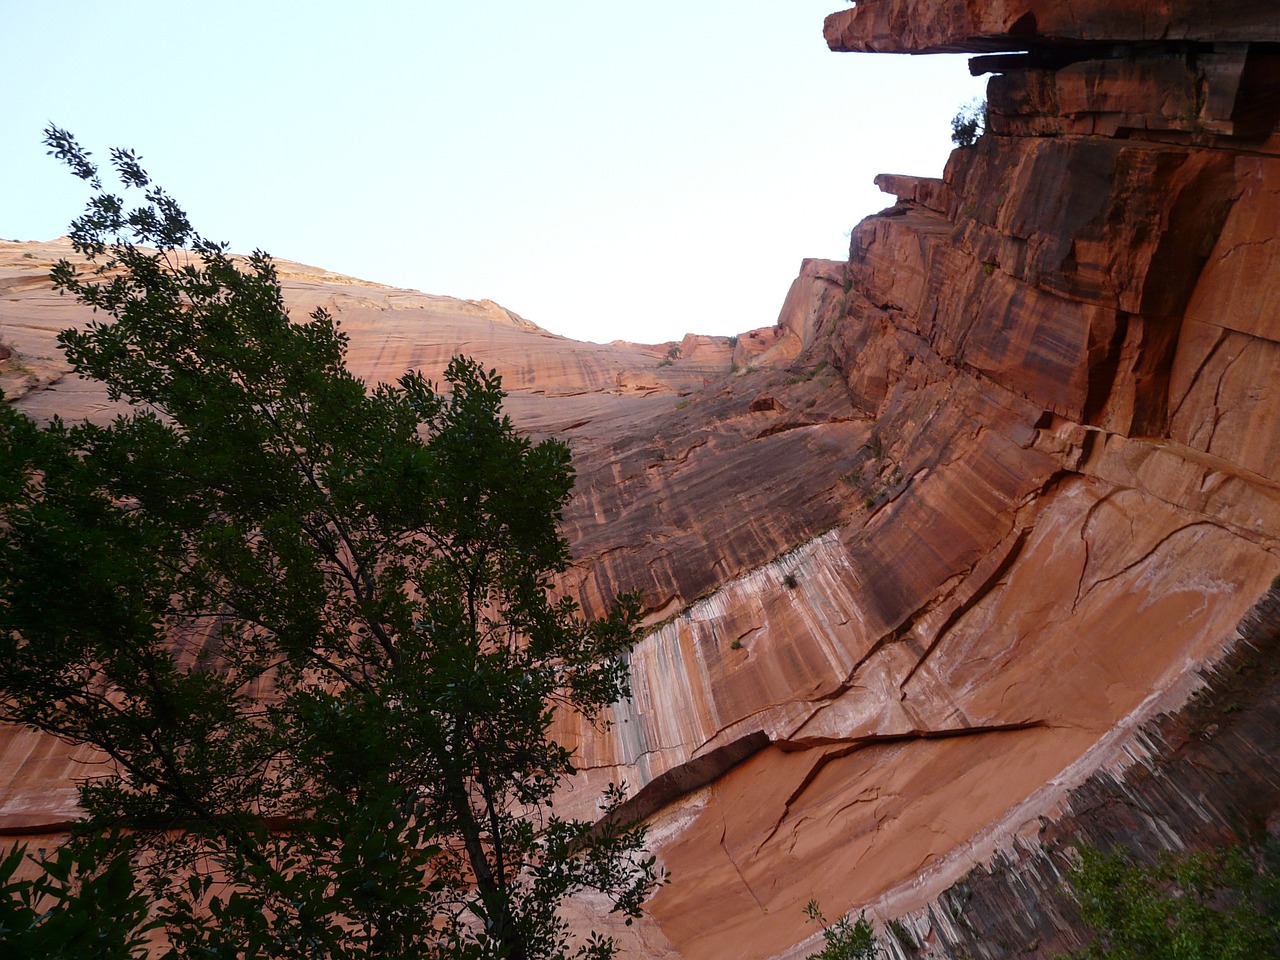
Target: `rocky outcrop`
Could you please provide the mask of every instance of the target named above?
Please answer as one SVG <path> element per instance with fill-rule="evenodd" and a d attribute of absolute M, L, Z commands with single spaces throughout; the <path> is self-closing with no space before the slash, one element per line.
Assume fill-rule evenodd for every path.
<path fill-rule="evenodd" d="M 1056 956 L 1085 942 L 1072 901 L 1062 895 L 1065 875 L 1079 845 L 1121 850 L 1137 860 L 1151 860 L 1156 851 L 1254 839 L 1276 828 L 1273 816 L 1280 805 L 1280 770 L 1273 761 L 1280 749 L 1280 686 L 1275 665 L 1280 648 L 1280 589 L 1273 587 L 1232 632 L 1230 655 L 1201 671 L 1204 684 L 1181 710 L 1157 715 L 1135 730 L 1121 726 L 1110 736 L 1119 746 L 1110 760 L 1025 833 L 961 879 L 922 912 L 900 916 L 898 930 L 908 933 L 909 944 L 888 938 L 896 957 L 964 956 L 994 960 Z"/>
<path fill-rule="evenodd" d="M 1220 717 L 1230 703 L 1269 704 L 1265 683 L 1244 693 L 1227 682 L 1250 648 L 1272 642 L 1242 622 L 1280 571 L 1280 158 L 1277 23 L 1268 4 L 994 3 L 864 0 L 827 19 L 828 42 L 846 51 L 971 51 L 991 77 L 987 134 L 953 155 L 942 178 L 880 177 L 897 203 L 854 228 L 848 262 L 805 261 L 773 329 L 651 346 L 578 344 L 550 335 L 492 303 L 447 300 L 285 265 L 286 297 L 296 310 L 322 305 L 341 315 L 361 375 L 384 380 L 413 365 L 435 374 L 455 351 L 473 354 L 504 372 L 512 415 L 532 433 L 560 435 L 573 445 L 579 481 L 563 522 L 577 561 L 563 585 L 596 613 L 622 590 L 641 590 L 651 629 L 630 657 L 633 691 L 607 731 L 563 722 L 559 734 L 578 748 L 580 774 L 557 802 L 562 813 L 592 816 L 602 785 L 623 780 L 675 882 L 654 898 L 649 920 L 618 932 L 637 957 L 802 957 L 815 943 L 803 904 L 901 919 L 932 956 L 1048 956 L 1079 938 L 1057 884 L 1062 854 L 1077 838 L 1191 844 L 1267 822 L 1277 807 L 1274 787 L 1238 770 L 1274 753 L 1273 724 Z M 0 385 L 34 416 L 105 416 L 106 396 L 62 375 L 52 331 L 81 319 L 41 278 L 56 247 L 0 244 L 0 337 L 15 353 L 0 365 Z M 75 758 L 29 734 L 0 735 L 0 830 L 55 829 L 73 813 Z M 575 904 L 579 927 L 611 928 L 598 902 Z"/>
<path fill-rule="evenodd" d="M 1155 8 L 1138 0 L 1074 0 L 1070 3 L 1056 3 L 1051 0 L 861 0 L 851 9 L 832 14 L 826 19 L 825 36 L 833 50 L 887 53 L 979 52 L 991 50 L 1021 50 L 1038 41 L 1061 43 L 1147 44 L 1163 42 L 1250 43 L 1280 42 L 1280 27 L 1270 0 L 1242 0 L 1228 4 L 1194 0 L 1168 0 Z"/>
<path fill-rule="evenodd" d="M 625 775 L 663 837 L 662 856 L 680 880 L 657 897 L 653 910 L 673 955 L 697 957 L 804 955 L 806 902 L 920 920 L 916 931 L 934 954 L 1004 956 L 1015 939 L 1027 956 L 1048 956 L 1073 941 L 1069 921 L 1029 931 L 1008 883 L 971 907 L 977 936 L 948 936 L 943 906 L 975 865 L 1048 877 L 1035 896 L 1062 904 L 1055 876 L 1023 858 L 1026 836 L 1119 837 L 1125 831 L 1086 822 L 1088 784 L 1137 752 L 1160 753 L 1148 725 L 1175 714 L 1240 639 L 1235 626 L 1280 570 L 1280 498 L 1275 375 L 1280 368 L 1274 193 L 1280 181 L 1272 18 L 1203 3 L 1165 14 L 1121 3 L 1094 14 L 1068 7 L 931 5 L 867 1 L 828 19 L 827 38 L 842 49 L 983 52 L 976 69 L 1004 71 L 992 79 L 989 130 L 976 147 L 956 151 L 942 179 L 881 177 L 899 202 L 854 230 L 848 265 L 808 265 L 788 299 L 789 317 L 804 316 L 804 362 L 837 368 L 865 436 L 842 475 L 858 508 L 835 529 L 726 583 L 653 633 L 632 656 L 637 693 L 608 741 L 582 734 L 593 780 Z M 1240 780 L 1211 774 L 1195 787 L 1205 801 L 1178 811 L 1176 787 L 1141 835 L 1167 843 L 1217 840 L 1239 826 Z M 1244 762 L 1275 747 L 1265 736 L 1226 755 Z M 1243 805 L 1275 808 L 1275 794 L 1262 792 Z"/>

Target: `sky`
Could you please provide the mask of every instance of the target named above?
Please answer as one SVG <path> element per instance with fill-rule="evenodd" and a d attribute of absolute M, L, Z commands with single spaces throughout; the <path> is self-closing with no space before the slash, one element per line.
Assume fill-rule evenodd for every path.
<path fill-rule="evenodd" d="M 368 280 L 470 299 L 488 298 L 554 332 L 584 340 L 660 343 L 690 332 L 728 335 L 773 323 L 803 257 L 845 259 L 851 227 L 893 201 L 871 183 L 878 172 L 940 176 L 950 149 L 950 118 L 984 86 L 968 74 L 964 57 L 835 54 L 822 41 L 824 15 L 848 7 L 842 0 L 661 0 L 624 4 L 582 0 L 375 0 L 368 2 L 229 0 L 207 3 L 142 0 L 0 0 L 0 57 L 10 78 L 0 135 L 0 239 L 45 240 L 62 235 L 88 199 L 87 188 L 44 152 L 42 129 L 50 122 L 69 130 L 100 160 L 112 146 L 133 148 L 206 237 Z"/>

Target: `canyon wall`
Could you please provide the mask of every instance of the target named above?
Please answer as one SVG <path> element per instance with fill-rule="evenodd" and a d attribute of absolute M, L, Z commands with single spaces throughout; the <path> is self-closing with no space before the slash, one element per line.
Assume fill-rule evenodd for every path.
<path fill-rule="evenodd" d="M 1153 732 L 1217 675 L 1211 667 L 1240 644 L 1240 624 L 1280 571 L 1280 343 L 1279 91 L 1275 12 L 1239 5 L 930 4 L 866 0 L 827 19 L 827 40 L 839 51 L 968 51 L 991 77 L 987 132 L 974 147 L 957 150 L 940 180 L 884 175 L 879 184 L 898 201 L 854 230 L 848 264 L 807 262 L 780 320 L 802 340 L 801 367 L 840 378 L 853 420 L 802 429 L 847 446 L 840 467 L 848 516 L 815 515 L 815 538 L 770 556 L 769 535 L 814 507 L 804 484 L 781 520 L 710 524 L 714 559 L 686 545 L 687 534 L 653 533 L 661 542 L 584 552 L 601 581 L 643 584 L 661 611 L 677 611 L 632 656 L 636 695 L 609 739 L 582 734 L 590 781 L 622 776 L 638 788 L 635 811 L 654 817 L 663 859 L 678 879 L 652 905 L 660 933 L 644 949 L 691 958 L 801 956 L 817 943 L 802 906 L 815 897 L 830 915 L 851 909 L 908 922 L 920 951 L 947 956 L 1049 956 L 1079 940 L 1056 873 L 1030 857 L 1043 843 L 1065 852 L 1076 838 L 1176 846 L 1243 836 L 1276 809 L 1275 786 L 1226 775 L 1280 748 L 1267 724 L 1221 748 L 1221 776 L 1198 779 L 1189 803 L 1176 776 L 1158 804 L 1138 782 L 1167 746 Z M 623 479 L 622 486 L 693 519 L 698 473 L 690 457 L 680 483 Z M 1132 814 L 1106 825 L 1086 815 L 1103 776 Z M 791 375 L 737 386 L 743 398 L 791 407 Z M 606 502 L 607 483 L 588 473 L 585 505 Z M 663 561 L 642 571 L 627 553 Z M 688 565 L 672 567 L 671 540 Z M 1036 921 L 1026 891 L 1044 904 Z"/>
<path fill-rule="evenodd" d="M 837 51 L 968 51 L 991 77 L 987 133 L 953 155 L 942 178 L 880 177 L 893 205 L 854 228 L 848 262 L 805 261 L 775 327 L 728 338 L 687 338 L 669 364 L 666 345 L 583 345 L 552 336 L 499 307 L 383 288 L 296 265 L 283 267 L 287 301 L 300 312 L 322 304 L 343 318 L 359 374 L 389 380 L 411 365 L 435 374 L 455 351 L 473 354 L 504 372 L 513 416 L 531 433 L 560 435 L 573 446 L 579 483 L 563 521 L 576 561 L 564 585 L 597 613 L 620 591 L 641 590 L 651 626 L 630 657 L 633 691 L 607 731 L 563 722 L 558 733 L 578 746 L 580 774 L 558 801 L 560 811 L 590 817 L 604 783 L 626 781 L 631 812 L 650 819 L 655 854 L 673 874 L 644 921 L 624 930 L 588 899 L 573 905 L 580 928 L 614 928 L 633 956 L 706 960 L 804 956 L 817 942 L 803 905 L 901 919 L 917 946 L 898 955 L 1049 956 L 1079 939 L 1058 882 L 1064 854 L 1079 838 L 1178 845 L 1218 840 L 1268 823 L 1280 792 L 1269 778 L 1239 773 L 1268 766 L 1278 744 L 1269 712 L 1275 598 L 1267 593 L 1280 568 L 1280 60 L 1274 3 L 1166 4 L 865 0 L 828 18 L 825 36 Z M 52 332 L 82 318 L 43 279 L 58 245 L 0 243 L 0 386 L 34 417 L 110 414 L 102 391 L 64 375 Z M 74 812 L 75 755 L 30 733 L 0 732 L 0 830 L 13 834 L 57 831 Z M 1236 667 L 1249 666 L 1255 685 L 1239 689 Z"/>

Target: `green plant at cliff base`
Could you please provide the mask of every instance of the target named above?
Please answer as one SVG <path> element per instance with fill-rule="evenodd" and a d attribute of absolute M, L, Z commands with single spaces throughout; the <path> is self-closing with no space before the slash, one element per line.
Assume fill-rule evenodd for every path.
<path fill-rule="evenodd" d="M 824 946 L 822 950 L 809 956 L 806 960 L 877 960 L 885 955 L 875 935 L 873 927 L 863 913 L 855 922 L 845 917 L 831 924 L 827 923 L 816 900 L 810 900 L 804 909 L 809 921 L 823 925 Z"/>
<path fill-rule="evenodd" d="M 662 876 L 635 825 L 562 819 L 550 807 L 559 783 L 574 772 L 572 752 L 549 735 L 556 710 L 594 718 L 628 691 L 625 658 L 639 606 L 629 597 L 602 619 L 589 621 L 551 586 L 570 558 L 557 524 L 574 477 L 568 447 L 552 439 L 533 445 L 505 417 L 500 377 L 469 358 L 453 358 L 438 385 L 415 372 L 370 388 L 346 368 L 347 337 L 326 311 L 290 318 L 273 262 L 262 252 L 240 261 L 200 236 L 129 151 L 111 152 L 117 175 L 146 199 L 136 210 L 103 189 L 96 166 L 67 132 L 49 128 L 47 145 L 97 192 L 69 235 L 93 269 L 62 260 L 53 270 L 54 285 L 97 313 L 87 328 L 64 331 L 59 340 L 78 375 L 100 381 L 127 409 L 108 423 L 36 423 L 0 401 L 0 717 L 96 750 L 102 762 L 80 786 L 76 846 L 45 864 L 37 887 L 13 879 L 22 852 L 10 852 L 0 868 L 0 957 L 16 956 L 22 945 L 74 943 L 76 959 L 130 956 L 148 921 L 166 960 L 540 960 L 603 960 L 614 952 L 605 936 L 573 937 L 558 909 L 575 891 L 598 891 L 629 923 Z M 123 927 L 68 929 L 67 916 L 107 920 L 116 909 Z M 623 802 L 616 788 L 603 797 L 607 813 Z"/>
<path fill-rule="evenodd" d="M 888 930 L 901 946 L 908 950 L 914 950 L 918 948 L 915 938 L 903 922 L 895 918 L 887 921 L 886 926 Z"/>
<path fill-rule="evenodd" d="M 1083 919 L 1095 933 L 1095 941 L 1086 948 L 1069 955 L 1070 960 L 1243 960 L 1280 956 L 1280 880 L 1276 872 L 1276 849 L 1261 851 L 1229 847 L 1216 850 L 1161 854 L 1152 865 L 1136 864 L 1124 855 L 1084 848 L 1069 874 L 1069 882 Z"/>

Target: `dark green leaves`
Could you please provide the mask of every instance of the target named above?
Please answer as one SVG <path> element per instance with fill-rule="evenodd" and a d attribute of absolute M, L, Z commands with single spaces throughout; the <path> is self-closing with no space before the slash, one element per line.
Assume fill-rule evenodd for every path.
<path fill-rule="evenodd" d="M 86 837 L 127 829 L 137 845 L 133 866 L 175 957 L 560 957 L 575 952 L 556 907 L 578 889 L 600 889 L 631 917 L 661 877 L 636 828 L 560 822 L 549 811 L 556 784 L 573 772 L 571 753 L 548 736 L 555 708 L 594 716 L 627 692 L 624 662 L 639 610 L 629 598 L 601 622 L 583 622 L 575 603 L 552 589 L 570 556 L 556 526 L 574 478 L 567 447 L 553 440 L 533 445 L 506 418 L 499 374 L 468 358 L 454 358 L 438 385 L 413 372 L 368 390 L 346 367 L 347 338 L 323 309 L 295 322 L 285 308 L 275 267 L 263 253 L 239 260 L 194 232 L 181 208 L 151 182 L 135 153 L 117 150 L 110 157 L 126 191 L 144 191 L 138 208 L 101 192 L 72 227 L 76 248 L 98 265 L 57 264 L 53 282 L 98 313 L 86 327 L 65 331 L 60 340 L 77 373 L 100 381 L 130 409 L 106 425 L 34 425 L 0 408 L 0 699 L 6 716 L 102 752 L 104 772 L 81 789 Z M 49 128 L 49 150 L 100 189 L 96 170 L 70 134 Z M 582 956 L 609 956 L 606 939 L 580 944 Z"/>
<path fill-rule="evenodd" d="M 101 183 L 97 175 L 97 167 L 89 161 L 90 153 L 82 148 L 70 133 L 51 124 L 45 129 L 46 143 L 49 147 L 46 155 L 52 155 L 69 166 L 75 176 L 90 183 L 94 189 L 101 189 Z"/>
<path fill-rule="evenodd" d="M 1215 850 L 1160 854 L 1153 864 L 1138 864 L 1118 853 L 1107 854 L 1085 847 L 1070 873 L 1070 883 L 1084 920 L 1094 931 L 1097 939 L 1085 950 L 1072 955 L 1086 960 L 1135 960 L 1149 957 L 1164 960 L 1243 960 L 1276 955 L 1280 947 L 1280 884 L 1275 869 L 1273 845 L 1262 851 L 1228 847 Z"/>
<path fill-rule="evenodd" d="M 147 900 L 136 886 L 127 848 L 112 839 L 79 841 L 46 855 L 44 850 L 32 855 L 24 844 L 15 845 L 0 861 L 0 938 L 6 960 L 134 960 L 146 956 L 146 933 L 157 925 L 148 919 Z"/>
<path fill-rule="evenodd" d="M 805 909 L 808 920 L 821 925 L 824 944 L 822 951 L 810 955 L 808 960 L 875 960 L 886 955 L 874 933 L 874 929 L 863 913 L 856 921 L 844 916 L 832 924 L 827 923 L 817 902 L 810 899 Z"/>

